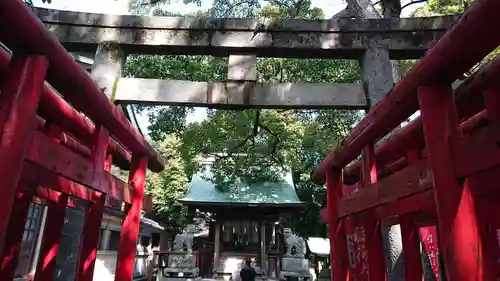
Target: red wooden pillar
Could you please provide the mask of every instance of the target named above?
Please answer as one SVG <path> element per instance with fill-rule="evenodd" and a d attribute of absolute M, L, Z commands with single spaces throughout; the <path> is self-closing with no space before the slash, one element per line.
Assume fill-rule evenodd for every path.
<path fill-rule="evenodd" d="M 327 200 L 328 222 L 330 245 L 331 275 L 331 281 L 344 281 L 348 280 L 348 270 L 347 243 L 344 230 L 345 219 L 339 220 L 337 213 L 337 200 L 341 197 L 342 191 L 342 174 L 340 170 L 326 172 Z"/>
<path fill-rule="evenodd" d="M 47 219 L 44 230 L 40 252 L 34 279 L 36 281 L 52 281 L 54 276 L 56 265 L 56 260 L 60 239 L 65 217 L 65 210 L 68 203 L 68 196 L 61 193 L 58 197 L 56 202 L 50 202 L 48 206 Z"/>
<path fill-rule="evenodd" d="M 52 123 L 50 122 L 46 122 L 43 129 L 43 132 L 53 139 L 55 141 L 58 143 L 60 143 L 61 136 L 62 132 L 62 130 Z"/>
<path fill-rule="evenodd" d="M 105 204 L 106 195 L 102 193 L 95 203 L 92 203 L 87 207 L 83 229 L 79 254 L 78 264 L 76 278 L 77 281 L 92 281 L 96 259 L 97 248 L 99 243 L 99 239 L 102 220 Z M 105 172 L 105 168 L 110 169 L 112 164 L 106 161 L 109 138 L 109 132 L 102 126 L 97 126 L 94 134 L 93 145 L 91 153 L 91 158 L 95 171 L 95 179 L 98 186 L 103 184 L 103 173 Z"/>
<path fill-rule="evenodd" d="M 477 198 L 476 210 L 478 218 L 479 229 L 482 240 L 482 250 L 484 266 L 484 280 L 496 280 L 500 277 L 499 254 L 499 242 L 496 227 L 500 221 L 498 203 L 499 196 L 496 193 L 483 195 Z M 483 93 L 488 121 L 495 132 L 500 128 L 500 88 L 493 83 Z M 473 190 L 480 190 L 485 188 L 485 185 L 492 185 L 496 186 L 498 184 L 497 179 L 493 173 L 498 172 L 494 168 L 487 171 L 483 171 L 472 175 L 465 181 L 465 185 Z M 496 142 L 500 141 L 497 134 L 491 134 L 492 141 Z M 485 79 L 490 79 L 493 77 L 485 77 Z"/>
<path fill-rule="evenodd" d="M 375 156 L 374 147 L 371 145 L 362 150 L 362 156 L 362 174 L 361 172 L 362 187 L 365 188 L 374 183 L 377 181 L 377 173 L 375 160 Z"/>
<path fill-rule="evenodd" d="M 27 192 L 22 193 L 17 191 L 16 199 L 12 210 L 16 215 L 16 219 L 9 221 L 8 231 L 5 240 L 5 244 L 1 258 L 0 281 L 12 281 L 18 264 L 18 256 L 21 248 L 23 235 L 25 230 L 25 225 L 29 210 L 29 206 L 33 199 L 33 190 L 26 186 L 28 183 L 24 181 L 20 181 L 20 188 L 17 190 L 27 190 Z"/>
<path fill-rule="evenodd" d="M 387 280 L 387 267 L 385 263 L 385 257 L 383 243 L 382 229 L 381 222 L 375 219 L 372 213 L 361 214 L 364 225 L 366 228 L 366 238 L 369 267 L 369 275 L 371 277 L 367 280 L 374 281 L 383 281 Z M 375 160 L 375 154 L 373 145 L 371 145 L 362 150 L 362 188 L 370 188 L 370 185 L 377 181 L 377 174 Z"/>
<path fill-rule="evenodd" d="M 496 229 L 493 229 L 491 222 L 488 217 L 484 217 L 478 216 L 478 222 L 479 232 L 482 239 L 482 254 L 484 266 L 483 280 L 498 280 L 498 266 L 499 268 L 497 251 L 499 243 L 497 236 Z M 480 212 L 479 208 L 483 206 L 478 206 L 477 210 Z M 479 205 L 482 205 L 481 203 L 479 200 Z"/>
<path fill-rule="evenodd" d="M 142 199 L 144 194 L 145 180 L 145 174 L 148 162 L 146 157 L 138 157 L 135 152 L 132 157 L 130 174 L 129 175 L 129 184 L 133 187 L 132 202 L 129 207 L 126 208 L 126 213 L 124 218 L 120 235 L 120 241 L 115 274 L 115 281 L 132 281 L 136 251 L 136 244 L 139 232 L 142 203 Z"/>
<path fill-rule="evenodd" d="M 405 262 L 405 281 L 422 281 L 423 275 L 421 260 L 420 242 L 419 233 L 418 229 L 411 219 L 407 217 L 403 217 L 400 222 L 402 240 L 404 260 Z"/>
<path fill-rule="evenodd" d="M 407 216 L 403 216 L 400 221 L 401 233 L 404 259 L 405 263 L 405 273 L 406 281 L 422 281 L 423 276 L 423 272 L 422 268 L 420 243 L 419 232 L 418 228 L 411 219 Z M 420 151 L 417 149 L 408 152 L 406 158 L 409 166 L 419 161 L 420 155 Z"/>
<path fill-rule="evenodd" d="M 421 86 L 418 90 L 418 96 L 424 131 L 427 151 L 427 156 L 434 180 L 440 252 L 442 253 L 447 280 L 460 281 L 468 281 L 473 280 L 478 281 L 485 280 L 483 275 L 484 263 L 481 250 L 482 238 L 479 232 L 474 199 L 468 187 L 461 184 L 457 179 L 455 175 L 451 149 L 449 143 L 451 138 L 457 137 L 458 124 L 453 101 L 452 90 L 450 86 Z"/>
<path fill-rule="evenodd" d="M 488 230 L 490 235 L 489 237 L 491 245 L 493 245 L 491 249 L 492 254 L 494 255 L 492 271 L 494 276 L 497 278 L 492 280 L 498 280 L 500 277 L 500 245 L 498 229 L 500 229 L 500 223 L 496 222 L 493 223 L 489 224 L 489 228 Z"/>
<path fill-rule="evenodd" d="M 47 62 L 45 58 L 41 56 L 18 57 L 14 54 L 9 67 L 9 72 L 1 89 L 0 102 L 0 126 L 1 130 L 0 143 L 0 247 L 0 253 L 3 253 L 4 241 L 13 205 L 21 175 L 26 149 L 30 136 L 30 130 L 36 116 L 36 112 L 47 68 Z"/>

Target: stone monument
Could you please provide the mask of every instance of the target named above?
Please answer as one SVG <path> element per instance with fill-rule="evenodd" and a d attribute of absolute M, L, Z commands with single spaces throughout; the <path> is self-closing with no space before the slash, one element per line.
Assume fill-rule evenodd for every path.
<path fill-rule="evenodd" d="M 194 234 L 196 230 L 193 225 L 188 225 L 184 231 L 176 235 L 174 239 L 174 246 L 172 251 L 161 251 L 156 253 L 159 257 L 159 269 L 157 281 L 169 281 L 182 279 L 187 281 L 200 280 L 201 278 L 199 272 L 198 257 L 198 253 L 193 250 L 193 246 Z"/>
<path fill-rule="evenodd" d="M 301 237 L 293 233 L 290 228 L 284 228 L 283 233 L 286 250 L 284 255 L 282 259 L 282 269 L 280 275 L 280 279 L 285 280 L 298 278 L 296 279 L 300 280 L 312 280 L 311 275 L 309 271 L 309 260 L 305 258 L 306 250 L 306 244 L 305 240 Z"/>

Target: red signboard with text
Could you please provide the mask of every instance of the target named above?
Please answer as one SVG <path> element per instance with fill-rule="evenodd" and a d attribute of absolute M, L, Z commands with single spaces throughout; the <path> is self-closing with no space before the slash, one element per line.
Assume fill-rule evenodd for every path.
<path fill-rule="evenodd" d="M 368 254 L 366 245 L 367 241 L 365 225 L 361 216 L 354 215 L 345 219 L 345 227 L 349 256 L 349 264 L 350 280 L 355 281 L 369 281 L 369 269 Z M 349 197 L 355 194 L 359 190 L 360 186 L 358 183 L 354 185 L 343 185 L 342 194 L 343 192 L 343 197 Z"/>
<path fill-rule="evenodd" d="M 425 247 L 426 252 L 430 261 L 433 273 L 435 277 L 436 281 L 440 281 L 439 261 L 438 257 L 439 253 L 437 231 L 435 226 L 431 226 L 425 227 L 420 228 L 420 234 Z"/>

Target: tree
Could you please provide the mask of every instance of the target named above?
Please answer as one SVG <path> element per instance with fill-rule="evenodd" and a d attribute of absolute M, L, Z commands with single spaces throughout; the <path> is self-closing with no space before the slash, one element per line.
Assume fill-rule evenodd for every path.
<path fill-rule="evenodd" d="M 318 8 L 312 8 L 310 0 L 266 0 L 262 1 L 256 0 L 214 0 L 210 9 L 206 11 L 200 12 L 190 16 L 208 17 L 215 18 L 225 18 L 229 17 L 252 18 L 259 17 L 263 14 L 268 16 L 272 14 L 272 18 L 311 18 L 311 15 L 316 15 L 315 18 L 323 18 L 323 11 Z M 170 0 L 160 0 L 151 5 L 135 5 L 131 6 L 131 11 L 136 14 L 169 15 L 175 15 L 179 16 L 181 14 L 174 14 L 164 9 L 164 4 L 170 3 Z M 201 7 L 201 0 L 183 0 L 185 4 L 194 3 Z"/>
<path fill-rule="evenodd" d="M 275 19 L 287 19 L 291 18 L 306 19 L 322 19 L 324 16 L 323 11 L 319 8 L 311 7 L 311 0 L 305 0 L 299 1 L 289 0 L 279 1 L 273 0 L 259 10 L 257 14 L 260 18 Z"/>
<path fill-rule="evenodd" d="M 143 107 L 136 110 L 148 110 L 151 125 L 149 129 L 151 138 L 158 144 L 174 137 L 178 140 L 175 152 L 178 165 L 175 175 L 180 175 L 180 166 L 188 181 L 199 168 L 199 158 L 215 157 L 215 164 L 212 168 L 213 180 L 222 191 L 230 184 L 282 179 L 286 172 L 292 172 L 294 185 L 300 199 L 306 202 L 306 207 L 301 216 L 301 220 L 291 220 L 295 230 L 305 236 L 325 235 L 325 226 L 319 223 L 318 213 L 323 204 L 325 196 L 325 187 L 312 184 L 309 180 L 309 172 L 321 159 L 332 144 L 341 140 L 360 116 L 357 112 L 333 110 L 209 110 L 205 121 L 186 124 L 186 116 L 192 112 L 192 108 L 172 107 Z M 359 82 L 359 68 L 356 61 L 343 60 L 266 58 L 258 60 L 257 65 L 259 75 L 258 81 L 262 83 L 301 82 L 332 83 L 346 83 Z M 205 56 L 134 56 L 127 60 L 126 71 L 128 76 L 147 78 L 160 78 L 199 81 L 213 81 L 226 79 L 228 60 L 224 58 Z M 324 17 L 321 9 L 312 7 L 309 0 L 268 1 L 264 7 L 254 9 L 247 6 L 257 7 L 255 3 L 248 1 L 244 3 L 225 1 L 215 1 L 212 9 L 202 16 L 223 16 L 256 15 L 261 18 L 292 18 L 315 19 Z M 175 199 L 183 195 L 168 181 L 177 181 L 176 177 L 169 178 L 159 175 L 151 184 L 152 194 L 155 198 L 155 211 L 161 214 L 165 221 L 176 228 L 180 227 L 177 217 L 170 214 L 179 210 L 166 208 L 166 204 L 174 204 Z M 153 14 L 170 14 L 157 8 Z M 174 191 L 171 197 L 163 199 L 170 190 Z M 151 13 L 143 9 L 142 13 Z"/>
<path fill-rule="evenodd" d="M 474 0 L 428 0 L 425 5 L 416 9 L 412 14 L 412 16 L 422 17 L 437 16 L 458 14 L 464 12 L 467 8 Z M 474 66 L 466 73 L 466 77 L 469 77 L 482 67 L 495 58 L 500 54 L 500 47 L 498 47 L 489 54 L 482 60 Z M 407 63 L 407 65 L 407 71 L 409 68 Z"/>
<path fill-rule="evenodd" d="M 473 0 L 428 0 L 425 5 L 416 9 L 412 14 L 412 16 L 427 17 L 433 16 L 450 15 L 461 13 L 471 4 Z"/>
<path fill-rule="evenodd" d="M 127 77 L 169 79 L 173 79 L 197 81 L 210 81 L 223 80 L 227 72 L 228 59 L 224 58 L 208 56 L 189 56 L 185 55 L 173 56 L 165 56 L 155 55 L 151 56 L 143 55 L 133 55 L 128 57 L 125 66 L 125 74 Z M 187 115 L 193 112 L 193 108 L 187 107 L 171 106 L 167 107 L 135 106 L 136 111 L 149 111 L 149 117 L 151 125 L 150 130 L 150 137 L 154 140 L 161 140 L 166 136 L 173 133 L 179 135 L 185 128 Z"/>
<path fill-rule="evenodd" d="M 180 231 L 187 213 L 184 207 L 177 200 L 184 195 L 187 190 L 188 182 L 186 177 L 182 158 L 179 152 L 181 144 L 181 140 L 174 135 L 167 135 L 160 143 L 156 143 L 155 147 L 159 153 L 163 156 L 168 164 L 165 170 L 160 173 L 150 173 L 147 179 L 147 193 L 151 195 L 153 200 L 153 212 L 147 215 L 173 230 Z"/>

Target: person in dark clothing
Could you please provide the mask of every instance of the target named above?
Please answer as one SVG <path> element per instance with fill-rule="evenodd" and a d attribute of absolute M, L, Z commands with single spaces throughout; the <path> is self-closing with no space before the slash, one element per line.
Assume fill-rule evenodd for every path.
<path fill-rule="evenodd" d="M 245 262 L 245 266 L 241 269 L 240 273 L 241 281 L 254 281 L 256 276 L 257 275 L 255 270 L 251 265 L 251 260 L 249 259 L 248 258 Z"/>

